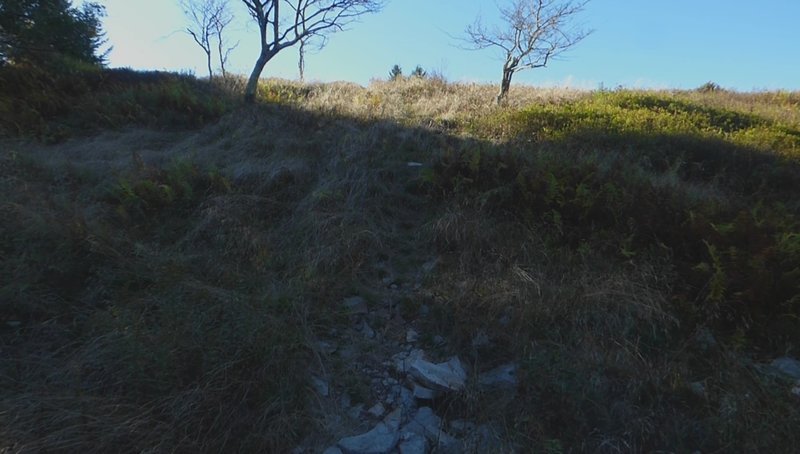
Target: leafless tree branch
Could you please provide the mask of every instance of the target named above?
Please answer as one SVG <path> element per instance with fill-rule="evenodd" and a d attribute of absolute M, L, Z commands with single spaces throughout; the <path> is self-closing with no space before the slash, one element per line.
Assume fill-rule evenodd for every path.
<path fill-rule="evenodd" d="M 498 103 L 504 102 L 514 73 L 522 70 L 545 67 L 554 59 L 586 38 L 592 31 L 568 26 L 578 13 L 583 11 L 589 0 L 511 0 L 509 6 L 500 8 L 502 26 L 490 28 L 483 24 L 480 18 L 466 28 L 464 41 L 469 49 L 476 50 L 491 48 L 500 48 L 504 57 L 503 75 L 500 92 L 497 97 Z"/>
<path fill-rule="evenodd" d="M 235 19 L 229 10 L 227 0 L 180 0 L 179 2 L 189 23 L 186 31 L 204 52 L 206 56 L 207 69 L 209 74 L 209 79 L 213 78 L 212 59 L 213 49 L 213 40 L 217 41 L 216 48 L 223 76 L 226 72 L 225 67 L 230 53 L 236 46 L 229 47 L 225 45 L 224 36 L 224 29 Z"/>
<path fill-rule="evenodd" d="M 346 26 L 365 14 L 379 11 L 386 0 L 241 0 L 259 27 L 261 50 L 248 83 L 245 95 L 245 100 L 254 101 L 258 80 L 266 64 L 282 50 L 300 43 L 304 43 L 315 37 L 320 37 L 324 46 L 324 37 L 331 33 L 344 30 Z"/>

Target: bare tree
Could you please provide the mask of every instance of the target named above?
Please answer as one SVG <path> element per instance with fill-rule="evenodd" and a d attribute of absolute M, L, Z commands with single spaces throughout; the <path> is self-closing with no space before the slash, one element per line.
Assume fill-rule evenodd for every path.
<path fill-rule="evenodd" d="M 225 74 L 225 67 L 229 54 L 236 46 L 226 47 L 223 36 L 225 28 L 233 21 L 233 16 L 228 7 L 228 2 L 224 0 L 179 0 L 189 24 L 185 30 L 205 53 L 209 78 L 213 79 L 212 56 L 214 51 L 213 42 L 216 38 L 217 44 L 217 51 L 223 75 Z"/>
<path fill-rule="evenodd" d="M 308 38 L 321 37 L 334 32 L 343 30 L 345 26 L 365 14 L 379 11 L 384 4 L 384 0 L 242 0 L 252 17 L 258 25 L 260 36 L 260 53 L 249 79 L 245 93 L 245 100 L 249 102 L 254 101 L 259 78 L 266 64 L 281 51 Z"/>
<path fill-rule="evenodd" d="M 500 90 L 496 99 L 499 104 L 505 100 L 514 74 L 521 70 L 546 67 L 551 60 L 580 42 L 590 34 L 591 30 L 570 27 L 569 23 L 573 17 L 582 11 L 589 0 L 511 0 L 509 6 L 500 8 L 501 18 L 503 23 L 501 27 L 487 28 L 478 17 L 474 24 L 467 27 L 465 40 L 470 48 L 475 50 L 493 47 L 501 49 L 504 54 L 503 72 Z"/>
<path fill-rule="evenodd" d="M 228 47 L 224 37 L 224 30 L 234 21 L 234 16 L 228 9 L 228 3 L 223 0 L 205 0 L 208 1 L 221 1 L 223 2 L 218 9 L 218 14 L 215 15 L 212 24 L 213 31 L 217 41 L 217 50 L 221 73 L 223 77 L 227 76 L 226 66 L 231 52 L 239 46 L 239 41 Z"/>

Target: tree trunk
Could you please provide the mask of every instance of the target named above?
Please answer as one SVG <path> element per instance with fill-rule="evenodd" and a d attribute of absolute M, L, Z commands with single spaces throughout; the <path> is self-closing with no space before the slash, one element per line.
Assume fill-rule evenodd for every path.
<path fill-rule="evenodd" d="M 299 47 L 299 60 L 298 64 L 299 74 L 300 81 L 304 81 L 305 63 L 305 40 L 300 40 Z"/>
<path fill-rule="evenodd" d="M 498 105 L 502 104 L 505 102 L 510 86 L 514 71 L 512 68 L 504 67 L 503 74 L 500 91 L 497 96 L 496 101 Z"/>
<path fill-rule="evenodd" d="M 209 80 L 213 80 L 212 60 L 212 56 L 211 49 L 210 46 L 206 52 L 207 56 L 207 67 L 209 75 Z"/>
<path fill-rule="evenodd" d="M 262 52 L 257 60 L 253 70 L 250 76 L 246 87 L 244 99 L 246 103 L 252 103 L 255 101 L 258 84 L 261 74 L 265 66 L 272 57 L 269 53 Z"/>
<path fill-rule="evenodd" d="M 220 68 L 222 75 L 223 79 L 227 77 L 226 66 L 225 68 L 227 57 L 223 51 L 223 45 L 222 32 L 220 29 L 217 33 L 217 37 L 218 41 L 217 47 L 218 55 L 220 63 Z"/>

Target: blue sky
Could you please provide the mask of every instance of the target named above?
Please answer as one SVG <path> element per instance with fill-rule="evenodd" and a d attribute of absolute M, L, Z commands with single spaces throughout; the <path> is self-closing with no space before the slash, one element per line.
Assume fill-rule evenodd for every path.
<path fill-rule="evenodd" d="M 578 20 L 595 32 L 563 57 L 546 68 L 520 72 L 514 78 L 515 83 L 586 88 L 623 86 L 637 88 L 693 88 L 711 80 L 725 87 L 744 91 L 770 89 L 800 90 L 800 0 L 592 0 Z M 307 55 L 306 79 L 322 81 L 346 80 L 366 85 L 372 78 L 385 78 L 393 64 L 398 63 L 408 72 L 418 64 L 455 81 L 498 82 L 502 65 L 499 55 L 491 50 L 469 51 L 461 49 L 455 37 L 463 35 L 463 29 L 480 15 L 490 24 L 496 16 L 497 4 L 507 0 L 389 0 L 385 9 L 376 15 L 366 16 L 347 31 L 333 35 L 322 51 Z M 182 30 L 185 20 L 176 0 L 99 0 L 106 6 L 108 15 L 104 22 L 111 46 L 110 65 L 147 69 L 191 71 L 204 76 L 204 54 Z M 230 38 L 241 43 L 232 55 L 229 65 L 234 72 L 249 74 L 258 53 L 258 33 L 239 0 L 229 0 L 238 19 L 231 27 Z M 266 66 L 263 77 L 297 78 L 297 49 L 286 50 Z"/>

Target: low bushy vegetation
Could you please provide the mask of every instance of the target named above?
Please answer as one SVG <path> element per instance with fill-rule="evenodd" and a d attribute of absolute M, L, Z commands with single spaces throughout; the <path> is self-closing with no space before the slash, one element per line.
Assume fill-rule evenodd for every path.
<path fill-rule="evenodd" d="M 741 93 L 707 89 L 688 92 L 578 91 L 513 87 L 506 107 L 492 102 L 497 88 L 418 77 L 370 84 L 304 84 L 271 80 L 260 85 L 258 106 L 238 106 L 233 100 L 242 83 L 232 78 L 214 86 L 187 76 L 117 70 L 55 75 L 0 71 L 0 126 L 5 137 L 0 158 L 0 390 L 0 440 L 8 451 L 254 451 L 287 452 L 306 439 L 330 443 L 307 373 L 325 362 L 317 341 L 349 323 L 337 305 L 344 296 L 374 288 L 386 261 L 414 270 L 435 257 L 438 264 L 403 311 L 427 305 L 423 337 L 444 336 L 448 341 L 424 346 L 443 355 L 457 354 L 478 371 L 513 360 L 521 365 L 520 384 L 513 394 L 474 388 L 434 403 L 442 417 L 493 423 L 504 439 L 524 452 L 791 451 L 799 441 L 800 407 L 785 378 L 764 372 L 761 364 L 779 355 L 795 355 L 800 338 L 800 207 L 796 197 L 800 174 L 800 97 L 795 93 Z M 475 333 L 483 333 L 490 342 L 476 345 Z"/>
<path fill-rule="evenodd" d="M 798 244 L 798 206 L 794 191 L 800 182 L 800 131 L 793 125 L 733 110 L 710 108 L 671 96 L 624 92 L 604 93 L 577 102 L 536 106 L 500 114 L 502 134 L 519 143 L 504 153 L 487 153 L 477 149 L 445 156 L 436 165 L 435 179 L 441 191 L 451 194 L 473 193 L 492 212 L 510 214 L 529 225 L 546 224 L 560 241 L 578 248 L 583 246 L 635 261 L 640 252 L 662 252 L 672 261 L 681 278 L 676 296 L 685 301 L 699 322 L 723 325 L 727 331 L 750 339 L 757 338 L 778 346 L 797 343 L 800 292 Z"/>
<path fill-rule="evenodd" d="M 219 118 L 234 106 L 232 95 L 220 86 L 212 86 L 191 76 L 160 72 L 138 72 L 127 69 L 105 69 L 74 65 L 56 71 L 34 67 L 7 66 L 0 69 L 0 137 L 28 136 L 51 142 L 58 142 L 78 133 L 85 134 L 134 125 L 147 126 L 153 128 L 197 128 Z"/>

